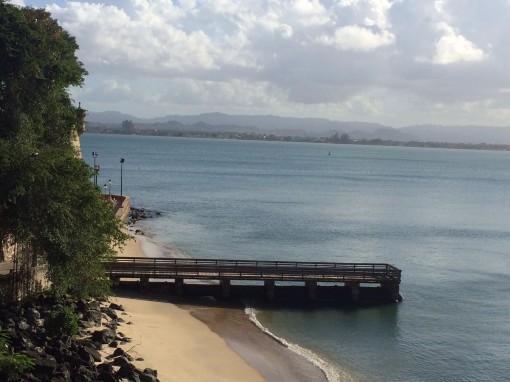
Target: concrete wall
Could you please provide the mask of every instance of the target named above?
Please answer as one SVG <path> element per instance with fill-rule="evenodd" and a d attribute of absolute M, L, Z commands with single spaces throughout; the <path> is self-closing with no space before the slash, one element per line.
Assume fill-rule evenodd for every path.
<path fill-rule="evenodd" d="M 120 221 L 125 222 L 127 219 L 129 215 L 130 211 L 130 198 L 127 196 L 119 196 L 115 195 L 111 197 L 117 198 L 116 199 L 118 207 L 117 212 L 116 210 L 115 215 Z"/>

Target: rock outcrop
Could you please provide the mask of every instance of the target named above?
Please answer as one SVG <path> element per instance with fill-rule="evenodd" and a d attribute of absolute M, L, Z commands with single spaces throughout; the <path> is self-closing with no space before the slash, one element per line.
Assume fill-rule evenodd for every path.
<path fill-rule="evenodd" d="M 10 333 L 12 350 L 16 353 L 27 355 L 35 360 L 35 367 L 23 374 L 18 380 L 24 382 L 87 382 L 91 381 L 112 382 L 122 381 L 145 382 L 158 382 L 157 371 L 149 369 L 140 370 L 131 363 L 132 357 L 117 346 L 131 341 L 116 329 L 124 322 L 120 316 L 124 310 L 121 305 L 95 300 L 86 301 L 58 300 L 52 297 L 41 295 L 36 298 L 21 304 L 17 303 L 0 304 L 0 327 Z M 44 322 L 49 312 L 61 306 L 71 307 L 78 316 L 79 334 L 74 338 L 52 338 L 45 333 Z M 112 354 L 104 355 L 111 352 L 115 348 Z"/>

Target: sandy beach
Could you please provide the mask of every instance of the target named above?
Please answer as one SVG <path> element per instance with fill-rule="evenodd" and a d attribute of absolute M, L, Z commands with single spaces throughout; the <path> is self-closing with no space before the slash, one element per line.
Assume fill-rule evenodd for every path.
<path fill-rule="evenodd" d="M 133 340 L 121 347 L 134 358 L 144 359 L 133 363 L 140 368 L 149 367 L 158 371 L 158 378 L 162 381 L 280 381 L 284 382 L 303 381 L 326 381 L 325 375 L 320 369 L 263 333 L 250 322 L 240 306 L 225 306 L 219 307 L 206 303 L 193 302 L 179 305 L 169 302 L 169 297 L 128 291 L 117 291 L 116 296 L 111 299 L 125 308 L 127 314 L 122 316 L 126 323 L 119 327 L 120 332 Z M 120 256 L 140 257 L 145 256 L 139 239 L 134 236 L 119 253 Z"/>

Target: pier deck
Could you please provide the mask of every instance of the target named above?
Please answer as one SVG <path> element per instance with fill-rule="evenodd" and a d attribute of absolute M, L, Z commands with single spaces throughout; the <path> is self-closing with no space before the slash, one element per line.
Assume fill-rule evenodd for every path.
<path fill-rule="evenodd" d="M 392 300 L 400 300 L 399 287 L 401 279 L 401 270 L 389 264 L 377 263 L 343 263 L 241 260 L 174 258 L 117 257 L 115 261 L 105 263 L 106 274 L 113 280 L 118 282 L 122 279 L 137 279 L 146 284 L 152 281 L 173 279 L 175 284 L 175 292 L 181 295 L 184 291 L 184 280 L 211 280 L 219 282 L 221 289 L 221 295 L 226 298 L 230 295 L 231 281 L 263 281 L 267 297 L 271 299 L 275 294 L 275 282 L 304 282 L 310 298 L 316 298 L 318 283 L 343 283 L 345 288 L 349 288 L 350 294 L 353 300 L 358 300 L 360 284 L 379 284 L 389 295 Z"/>

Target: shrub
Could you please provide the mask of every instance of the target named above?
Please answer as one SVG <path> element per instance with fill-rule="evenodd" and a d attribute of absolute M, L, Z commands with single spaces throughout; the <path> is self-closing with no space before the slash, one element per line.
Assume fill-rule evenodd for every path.
<path fill-rule="evenodd" d="M 63 336 L 72 337 L 76 335 L 78 331 L 78 319 L 76 314 L 71 308 L 67 307 L 61 307 L 50 312 L 45 320 L 45 327 L 46 331 L 49 336 L 55 336 L 59 337 Z"/>
<path fill-rule="evenodd" d="M 5 330 L 0 330 L 0 380 L 5 381 L 17 380 L 20 375 L 26 370 L 33 368 L 35 364 L 34 360 L 27 356 L 11 352 L 9 337 L 9 332 Z"/>

